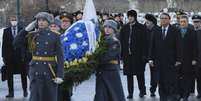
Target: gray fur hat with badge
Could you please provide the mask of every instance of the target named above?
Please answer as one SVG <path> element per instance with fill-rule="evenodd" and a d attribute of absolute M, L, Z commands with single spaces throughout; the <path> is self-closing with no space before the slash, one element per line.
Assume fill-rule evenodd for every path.
<path fill-rule="evenodd" d="M 114 31 L 117 31 L 117 23 L 113 20 L 106 20 L 103 25 L 103 27 L 109 26 L 110 27 L 114 29 Z"/>
<path fill-rule="evenodd" d="M 54 18 L 53 15 L 50 14 L 46 12 L 40 12 L 35 16 L 36 20 L 37 20 L 41 18 L 46 20 L 50 23 L 54 22 Z"/>

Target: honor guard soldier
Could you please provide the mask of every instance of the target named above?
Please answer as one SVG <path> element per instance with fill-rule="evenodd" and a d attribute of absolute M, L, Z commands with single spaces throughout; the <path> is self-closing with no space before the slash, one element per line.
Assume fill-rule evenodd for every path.
<path fill-rule="evenodd" d="M 59 35 L 51 31 L 50 31 L 48 27 L 51 22 L 53 18 L 52 17 L 49 13 L 45 12 L 40 12 L 35 16 L 36 20 L 29 24 L 17 37 L 14 43 L 15 45 L 19 44 L 24 43 L 27 41 L 24 39 L 27 39 L 29 50 L 30 51 L 32 55 L 32 59 L 30 63 L 29 64 L 29 69 L 30 89 L 30 100 L 28 101 L 57 101 L 57 86 L 63 82 L 63 70 L 64 66 L 63 49 L 62 49 Z M 37 31 L 29 32 L 36 28 L 37 26 Z"/>
<path fill-rule="evenodd" d="M 119 40 L 115 37 L 115 33 L 117 33 L 117 23 L 113 20 L 106 20 L 103 25 L 104 27 L 104 40 L 106 51 L 106 52 L 99 57 L 100 59 L 98 68 L 96 70 L 96 87 L 94 101 L 125 101 L 125 99 L 122 85 L 119 72 L 120 64 L 119 66 L 120 53 L 121 49 Z"/>

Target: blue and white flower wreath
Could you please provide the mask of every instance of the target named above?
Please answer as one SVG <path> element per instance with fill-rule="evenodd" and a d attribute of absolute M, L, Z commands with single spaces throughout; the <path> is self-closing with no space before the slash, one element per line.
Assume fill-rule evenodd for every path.
<path fill-rule="evenodd" d="M 64 52 L 64 54 L 65 64 L 68 65 L 67 67 L 74 64 L 78 62 L 85 61 L 87 61 L 86 60 L 85 56 L 88 55 L 92 54 L 95 51 L 96 47 L 96 42 L 99 35 L 99 30 L 97 26 L 91 21 L 84 21 L 82 20 L 75 23 L 68 29 L 66 31 L 62 36 L 61 34 L 61 41 L 63 46 Z"/>

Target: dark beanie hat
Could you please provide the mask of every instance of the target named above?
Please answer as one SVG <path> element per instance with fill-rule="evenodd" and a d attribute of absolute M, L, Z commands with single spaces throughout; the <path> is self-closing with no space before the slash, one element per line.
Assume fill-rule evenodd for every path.
<path fill-rule="evenodd" d="M 146 14 L 145 17 L 145 19 L 150 21 L 154 23 L 156 26 L 157 24 L 157 19 L 153 16 L 155 15 L 150 14 Z"/>
<path fill-rule="evenodd" d="M 127 12 L 127 16 L 134 16 L 132 17 L 137 18 L 137 12 L 134 10 L 130 10 Z"/>

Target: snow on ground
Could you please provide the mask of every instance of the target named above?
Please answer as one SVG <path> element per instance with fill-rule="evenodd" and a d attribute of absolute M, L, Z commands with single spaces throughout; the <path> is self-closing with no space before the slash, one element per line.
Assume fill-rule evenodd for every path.
<path fill-rule="evenodd" d="M 0 31 L 0 69 L 3 64 L 2 57 L 2 44 L 3 32 L 4 28 L 1 28 Z"/>

